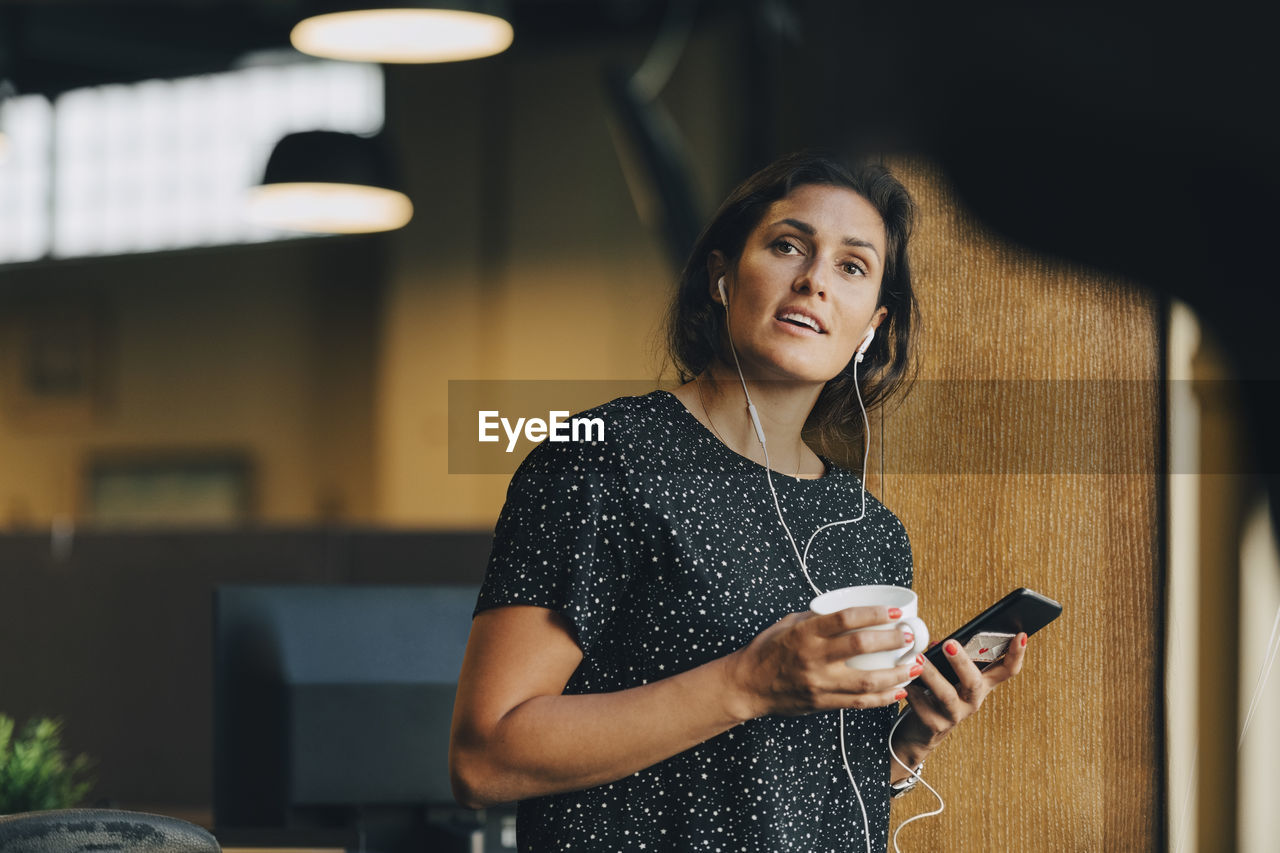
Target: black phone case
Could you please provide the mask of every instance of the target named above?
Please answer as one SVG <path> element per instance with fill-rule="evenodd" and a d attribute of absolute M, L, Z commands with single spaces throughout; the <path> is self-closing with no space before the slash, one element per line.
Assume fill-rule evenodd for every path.
<path fill-rule="evenodd" d="M 1001 659 L 1009 641 L 1021 631 L 1031 635 L 1058 617 L 1062 610 L 1061 604 L 1025 587 L 1016 589 L 963 626 L 940 641 L 925 653 L 927 659 L 954 685 L 959 680 L 949 662 L 945 662 L 944 644 L 949 640 L 954 640 L 962 646 L 981 671 Z"/>

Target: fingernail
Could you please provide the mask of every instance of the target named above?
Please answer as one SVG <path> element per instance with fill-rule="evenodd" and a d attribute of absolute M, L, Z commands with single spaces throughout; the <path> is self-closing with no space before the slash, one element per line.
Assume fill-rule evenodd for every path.
<path fill-rule="evenodd" d="M 909 645 L 913 644 L 914 640 L 914 635 L 909 631 L 904 633 L 904 645 Z"/>
<path fill-rule="evenodd" d="M 1025 634 L 1020 637 L 1020 645 L 1024 648 L 1027 644 L 1027 637 Z"/>
<path fill-rule="evenodd" d="M 919 665 L 915 665 L 909 672 L 909 677 L 914 678 L 922 673 L 923 667 Z"/>
<path fill-rule="evenodd" d="M 959 653 L 960 649 L 959 645 L 954 641 L 948 641 L 944 646 L 944 650 L 948 655 L 953 656 Z"/>
<path fill-rule="evenodd" d="M 901 609 L 896 607 L 890 607 L 888 611 L 888 615 L 890 619 L 900 619 L 902 615 Z"/>
<path fill-rule="evenodd" d="M 917 664 L 923 665 L 925 661 L 925 658 L 923 654 L 918 654 L 915 659 Z"/>
<path fill-rule="evenodd" d="M 907 694 L 905 690 L 899 690 L 895 695 L 895 700 L 900 700 L 906 698 Z"/>

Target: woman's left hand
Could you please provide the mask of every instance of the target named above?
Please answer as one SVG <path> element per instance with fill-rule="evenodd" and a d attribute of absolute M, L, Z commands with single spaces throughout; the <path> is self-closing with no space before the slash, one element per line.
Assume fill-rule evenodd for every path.
<path fill-rule="evenodd" d="M 907 687 L 907 699 L 915 719 L 904 719 L 894 745 L 915 753 L 916 763 L 923 759 L 919 751 L 930 751 L 958 724 L 976 712 L 993 688 L 1021 672 L 1026 655 L 1027 634 L 1021 632 L 1010 641 L 1009 649 L 1001 662 L 981 672 L 956 641 L 947 641 L 943 648 L 944 656 L 958 677 L 958 684 L 954 685 L 926 659 L 923 673 Z"/>

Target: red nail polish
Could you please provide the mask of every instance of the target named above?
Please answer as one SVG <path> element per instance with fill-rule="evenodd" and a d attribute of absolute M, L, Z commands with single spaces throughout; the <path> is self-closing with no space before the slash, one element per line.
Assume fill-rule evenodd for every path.
<path fill-rule="evenodd" d="M 944 646 L 944 650 L 948 655 L 953 656 L 959 653 L 960 649 L 959 645 L 954 641 L 948 641 Z"/>
<path fill-rule="evenodd" d="M 1024 635 L 1020 638 L 1020 645 L 1024 648 L 1027 644 L 1027 637 L 1028 636 Z"/>
<path fill-rule="evenodd" d="M 901 618 L 902 612 L 900 608 L 894 607 L 890 607 L 888 611 L 888 615 L 890 619 L 896 620 Z"/>
<path fill-rule="evenodd" d="M 923 654 L 918 654 L 915 659 L 917 664 L 923 665 L 925 661 L 925 658 Z"/>
<path fill-rule="evenodd" d="M 904 633 L 904 645 L 909 645 L 913 644 L 914 640 L 914 635 L 909 631 Z"/>
<path fill-rule="evenodd" d="M 909 677 L 914 678 L 921 674 L 923 670 L 923 667 L 919 665 L 915 665 L 909 672 Z"/>
<path fill-rule="evenodd" d="M 905 690 L 899 690 L 895 695 L 895 700 L 900 700 L 906 698 L 907 694 Z"/>

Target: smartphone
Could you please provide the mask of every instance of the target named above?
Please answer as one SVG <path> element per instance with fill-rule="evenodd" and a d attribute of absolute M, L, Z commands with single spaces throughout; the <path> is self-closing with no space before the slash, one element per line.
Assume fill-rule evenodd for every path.
<path fill-rule="evenodd" d="M 945 662 L 944 644 L 950 639 L 959 643 L 981 671 L 998 662 L 1004 657 L 1010 643 L 1020 631 L 1031 635 L 1058 617 L 1063 609 L 1060 603 L 1025 587 L 1016 589 L 960 628 L 941 640 L 925 653 L 926 658 L 953 684 L 958 683 L 958 678 L 950 664 Z"/>

